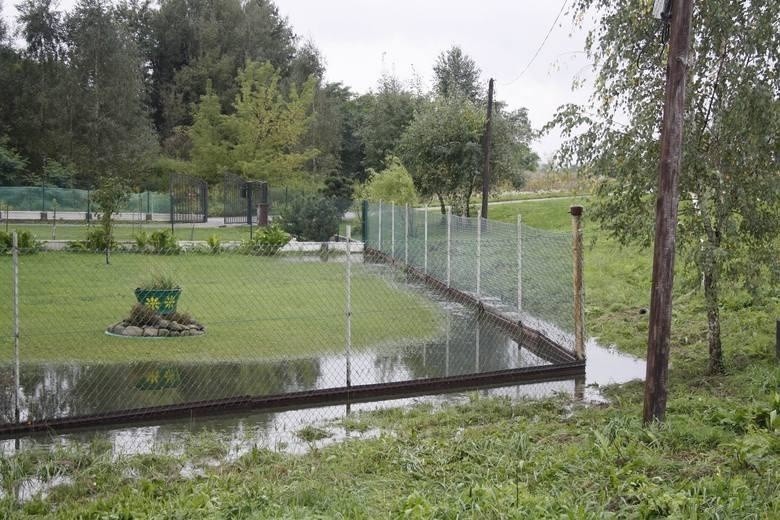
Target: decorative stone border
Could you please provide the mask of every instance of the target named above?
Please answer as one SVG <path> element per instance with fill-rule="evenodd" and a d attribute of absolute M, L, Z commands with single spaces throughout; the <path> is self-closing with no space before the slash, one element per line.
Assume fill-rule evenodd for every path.
<path fill-rule="evenodd" d="M 160 319 L 155 325 L 138 326 L 130 325 L 126 320 L 118 322 L 110 326 L 106 329 L 106 333 L 110 335 L 129 337 L 176 337 L 201 336 L 205 334 L 205 328 L 202 324 L 195 322 L 184 324 L 174 321 Z"/>

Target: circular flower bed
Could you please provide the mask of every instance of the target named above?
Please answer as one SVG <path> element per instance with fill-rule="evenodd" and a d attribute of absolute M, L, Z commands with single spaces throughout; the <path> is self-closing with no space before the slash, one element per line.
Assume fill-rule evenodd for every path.
<path fill-rule="evenodd" d="M 163 316 L 154 309 L 137 303 L 132 309 L 129 317 L 109 326 L 106 330 L 106 334 L 129 337 L 173 337 L 200 336 L 205 334 L 205 327 L 185 313 L 174 312 Z"/>

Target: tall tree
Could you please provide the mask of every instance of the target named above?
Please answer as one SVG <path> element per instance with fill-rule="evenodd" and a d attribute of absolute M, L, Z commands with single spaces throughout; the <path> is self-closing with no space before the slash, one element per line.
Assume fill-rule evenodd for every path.
<path fill-rule="evenodd" d="M 394 154 L 399 143 L 402 135 L 413 118 L 417 101 L 413 93 L 406 89 L 398 79 L 390 75 L 385 74 L 380 78 L 378 92 L 365 96 L 365 114 L 359 134 L 364 143 L 365 157 L 364 167 L 376 170 L 383 170 L 387 168 L 386 158 Z"/>
<path fill-rule="evenodd" d="M 403 135 L 399 149 L 403 163 L 412 175 L 418 192 L 423 197 L 437 197 L 443 213 L 447 203 L 452 204 L 456 212 L 468 215 L 470 199 L 480 177 L 482 159 L 481 140 L 486 115 L 473 103 L 464 97 L 454 96 L 448 98 L 440 97 L 421 108 Z"/>
<path fill-rule="evenodd" d="M 475 61 L 463 52 L 459 46 L 454 46 L 439 55 L 433 68 L 434 76 L 434 91 L 437 95 L 446 97 L 457 96 L 465 97 L 473 102 L 478 102 L 482 97 L 483 88 L 480 84 L 480 70 Z"/>
<path fill-rule="evenodd" d="M 249 60 L 261 62 L 268 61 L 281 72 L 282 77 L 288 77 L 292 59 L 295 55 L 294 35 L 286 20 L 280 16 L 276 7 L 270 0 L 257 0 L 245 2 L 238 0 L 163 0 L 153 23 L 156 45 L 150 60 L 153 65 L 153 103 L 155 110 L 155 122 L 163 137 L 170 135 L 175 127 L 191 124 L 195 106 L 205 91 L 206 80 L 211 80 L 224 112 L 230 112 L 239 87 L 236 82 L 237 72 Z"/>
<path fill-rule="evenodd" d="M 231 170 L 250 178 L 264 180 L 279 184 L 287 184 L 299 179 L 305 163 L 317 154 L 317 150 L 300 146 L 303 137 L 311 121 L 311 108 L 314 97 L 316 80 L 313 76 L 299 89 L 292 87 L 286 95 L 280 88 L 281 75 L 269 62 L 259 63 L 250 61 L 239 73 L 240 90 L 235 99 L 232 114 L 221 114 L 217 95 L 208 87 L 207 94 L 202 97 L 191 132 L 193 144 L 192 158 L 194 170 L 212 182 L 218 182 L 223 171 Z"/>
<path fill-rule="evenodd" d="M 60 102 L 67 76 L 66 55 L 66 35 L 61 13 L 55 10 L 52 0 L 26 0 L 17 6 L 19 13 L 20 34 L 26 43 L 24 50 L 23 77 L 26 87 L 18 94 L 23 115 L 16 121 L 15 136 L 16 144 L 31 160 L 30 168 L 39 174 L 44 170 L 45 157 L 54 158 L 62 157 L 62 129 L 66 115 L 63 111 L 64 105 Z"/>
<path fill-rule="evenodd" d="M 66 101 L 72 105 L 71 136 L 73 143 L 71 156 L 84 182 L 92 183 L 105 174 L 126 176 L 142 174 L 148 170 L 152 157 L 156 152 L 156 142 L 145 103 L 141 61 L 138 50 L 129 31 L 116 20 L 111 6 L 104 0 L 81 0 L 67 19 L 69 61 L 74 96 Z"/>
<path fill-rule="evenodd" d="M 20 178 L 23 174 L 27 165 L 27 161 L 13 149 L 6 145 L 5 141 L 0 138 L 0 185 L 12 185 L 17 184 Z"/>
<path fill-rule="evenodd" d="M 704 290 L 710 372 L 724 371 L 721 337 L 720 310 L 724 277 L 732 282 L 741 281 L 749 286 L 772 275 L 776 289 L 780 266 L 776 253 L 780 231 L 780 41 L 780 3 L 772 0 L 719 0 L 695 4 L 685 119 L 684 152 L 680 176 L 681 199 L 678 244 L 684 257 L 698 272 Z M 575 4 L 576 16 L 594 9 L 599 23 L 589 36 L 587 51 L 596 65 L 596 90 L 590 107 L 562 106 L 555 120 L 571 138 L 561 150 L 561 160 L 580 163 L 592 174 L 605 177 L 599 188 L 595 216 L 620 242 L 649 244 L 659 150 L 658 135 L 664 91 L 664 56 L 657 56 L 662 44 L 661 28 L 648 12 L 649 4 L 632 1 L 580 0 Z"/>

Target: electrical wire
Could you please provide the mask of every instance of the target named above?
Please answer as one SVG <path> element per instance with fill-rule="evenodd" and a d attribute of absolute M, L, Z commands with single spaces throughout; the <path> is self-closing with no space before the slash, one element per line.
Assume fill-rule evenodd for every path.
<path fill-rule="evenodd" d="M 512 84 L 519 80 L 529 69 L 536 59 L 537 58 L 552 32 L 561 16 L 569 0 L 564 0 L 564 1 L 559 11 L 544 38 L 531 59 L 519 75 L 509 82 L 500 84 L 507 86 Z"/>

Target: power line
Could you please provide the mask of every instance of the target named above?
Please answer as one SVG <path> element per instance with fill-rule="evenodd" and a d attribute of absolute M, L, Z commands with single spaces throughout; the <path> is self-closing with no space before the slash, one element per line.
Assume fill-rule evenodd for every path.
<path fill-rule="evenodd" d="M 564 0 L 564 1 L 559 11 L 544 38 L 531 59 L 525 67 L 520 73 L 520 74 L 511 81 L 502 85 L 508 86 L 512 84 L 519 80 L 527 71 L 531 66 L 537 58 L 552 32 L 561 16 L 569 0 Z"/>

